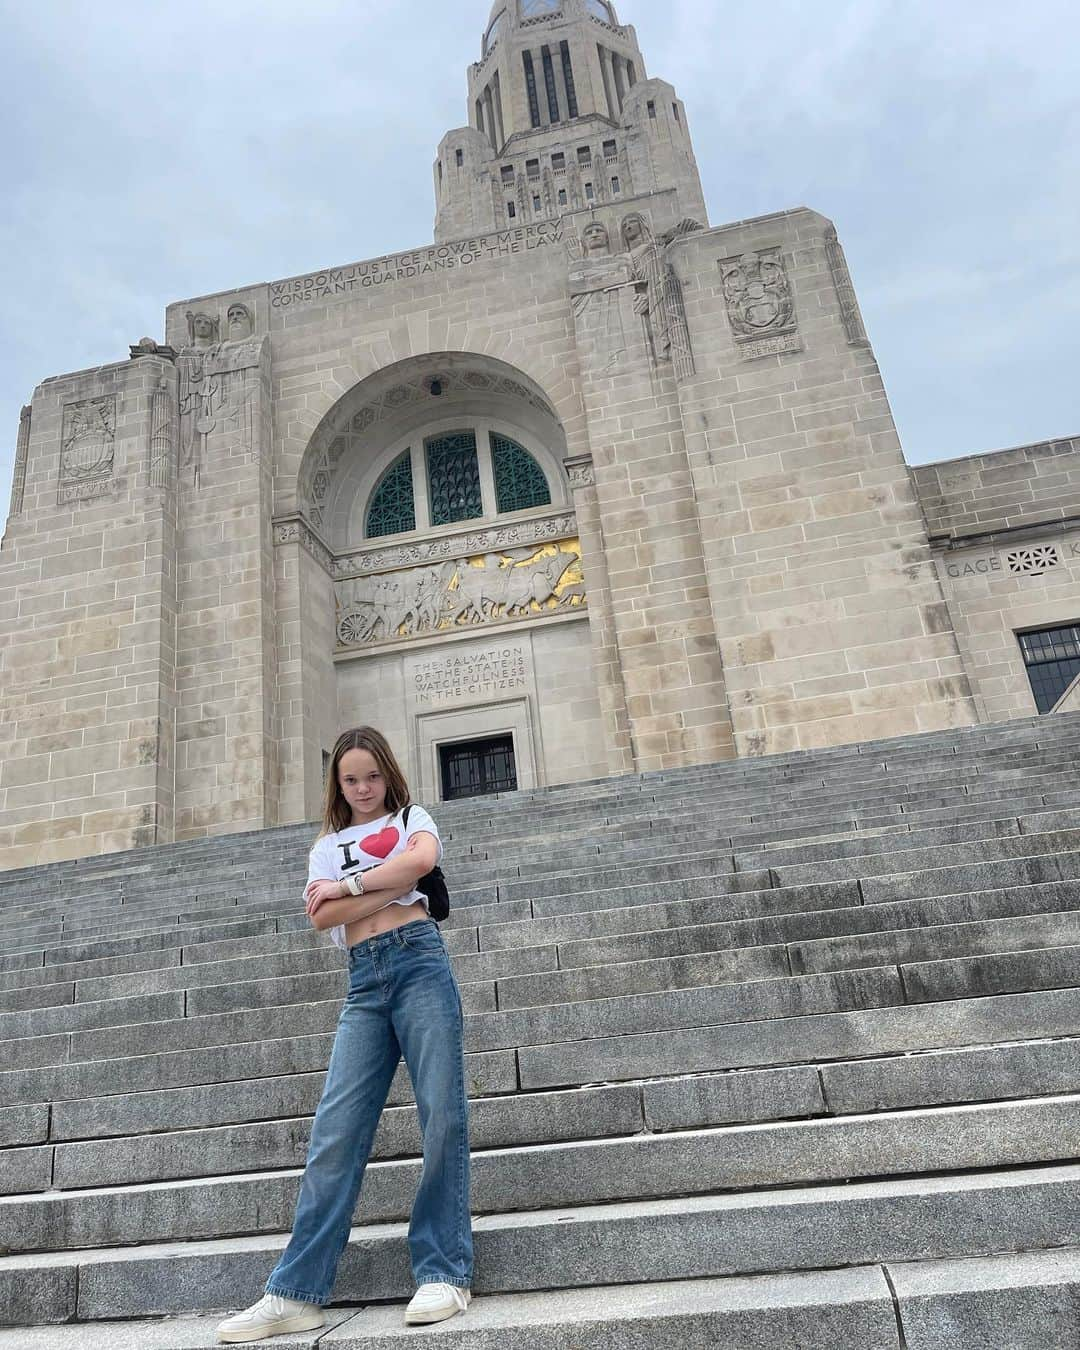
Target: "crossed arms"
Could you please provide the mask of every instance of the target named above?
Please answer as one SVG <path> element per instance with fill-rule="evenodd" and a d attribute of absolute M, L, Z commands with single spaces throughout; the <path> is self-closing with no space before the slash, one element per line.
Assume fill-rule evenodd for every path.
<path fill-rule="evenodd" d="M 318 931 L 325 931 L 340 925 L 348 925 L 371 915 L 414 889 L 418 880 L 436 867 L 439 847 L 435 835 L 421 831 L 411 836 L 403 852 L 396 857 L 363 873 L 364 895 L 352 898 L 342 882 L 329 879 L 316 879 L 309 883 L 305 891 L 306 910 L 312 924 Z"/>

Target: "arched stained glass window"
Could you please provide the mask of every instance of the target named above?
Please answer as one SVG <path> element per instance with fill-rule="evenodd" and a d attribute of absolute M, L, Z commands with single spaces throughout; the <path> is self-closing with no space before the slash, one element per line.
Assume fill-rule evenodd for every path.
<path fill-rule="evenodd" d="M 387 471 L 372 497 L 367 514 L 366 537 L 373 538 L 416 530 L 416 524 L 411 452 L 407 449 Z"/>
<path fill-rule="evenodd" d="M 491 440 L 497 507 L 499 513 L 517 511 L 551 504 L 550 489 L 546 478 L 537 461 L 520 445 L 507 437 L 493 433 Z"/>
<path fill-rule="evenodd" d="M 426 445 L 432 526 L 438 526 L 481 517 L 483 510 L 475 434 L 471 431 L 463 431 L 430 439 Z"/>

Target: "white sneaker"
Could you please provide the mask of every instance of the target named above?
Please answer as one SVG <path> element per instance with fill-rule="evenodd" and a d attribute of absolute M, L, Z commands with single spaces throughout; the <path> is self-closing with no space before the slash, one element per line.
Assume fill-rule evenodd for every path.
<path fill-rule="evenodd" d="M 265 1294 L 257 1303 L 225 1320 L 217 1328 L 218 1343 L 244 1343 L 257 1341 L 275 1335 L 301 1332 L 319 1329 L 327 1323 L 321 1307 L 313 1304 L 291 1300 L 275 1294 Z"/>
<path fill-rule="evenodd" d="M 443 1283 L 427 1283 L 420 1286 L 405 1312 L 406 1324 L 430 1324 L 449 1319 L 466 1310 L 473 1298 L 469 1290 Z"/>

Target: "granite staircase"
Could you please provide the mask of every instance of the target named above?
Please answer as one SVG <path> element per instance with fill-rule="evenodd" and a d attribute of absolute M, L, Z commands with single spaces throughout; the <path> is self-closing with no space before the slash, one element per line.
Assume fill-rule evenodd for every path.
<path fill-rule="evenodd" d="M 1080 714 L 528 792 L 439 807 L 455 908 L 444 930 L 466 1005 L 478 1298 L 467 1316 L 424 1332 L 403 1328 L 400 1305 L 412 1292 L 404 1230 L 418 1175 L 419 1134 L 403 1067 L 384 1116 L 325 1331 L 270 1344 L 389 1350 L 410 1336 L 490 1350 L 606 1350 L 804 1347 L 1043 1350 L 1080 1346 Z M 0 1325 L 0 1347 L 21 1350 L 194 1350 L 212 1345 L 220 1312 L 253 1302 L 286 1239 L 345 980 L 341 954 L 305 922 L 301 898 L 310 825 L 150 849 L 0 874 Z"/>

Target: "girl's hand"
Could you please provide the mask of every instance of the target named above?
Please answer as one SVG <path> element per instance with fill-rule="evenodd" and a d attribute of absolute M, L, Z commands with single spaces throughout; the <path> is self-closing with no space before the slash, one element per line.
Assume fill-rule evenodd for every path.
<path fill-rule="evenodd" d="M 314 915 L 323 903 L 342 898 L 342 884 L 336 881 L 321 879 L 310 883 L 305 890 L 306 912 L 309 917 Z"/>

